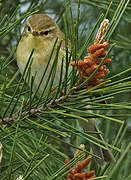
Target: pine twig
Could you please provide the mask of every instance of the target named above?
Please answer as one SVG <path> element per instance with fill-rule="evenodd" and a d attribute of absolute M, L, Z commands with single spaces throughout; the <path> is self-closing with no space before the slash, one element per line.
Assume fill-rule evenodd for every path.
<path fill-rule="evenodd" d="M 39 107 L 33 108 L 27 111 L 22 112 L 21 115 L 18 113 L 14 115 L 6 117 L 2 119 L 1 118 L 0 126 L 11 123 L 12 121 L 16 121 L 19 117 L 19 114 L 21 118 L 25 118 L 26 116 L 28 117 L 33 115 L 37 115 L 35 114 L 42 112 L 40 111 L 44 111 L 48 109 L 49 108 L 51 108 L 56 107 L 56 106 L 64 101 L 66 100 L 64 99 L 67 99 L 69 95 L 74 91 L 72 91 L 73 89 L 72 87 L 72 90 L 66 95 L 54 100 L 49 103 L 45 105 L 45 104 Z"/>

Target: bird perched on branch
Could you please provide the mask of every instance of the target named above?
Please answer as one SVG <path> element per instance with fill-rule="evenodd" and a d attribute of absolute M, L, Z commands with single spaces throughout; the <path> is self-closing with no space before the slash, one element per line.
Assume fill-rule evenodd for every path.
<path fill-rule="evenodd" d="M 66 52 L 66 42 L 64 33 L 60 30 L 58 26 L 54 20 L 48 16 L 44 14 L 36 14 L 31 16 L 28 20 L 23 33 L 20 41 L 17 48 L 17 61 L 21 74 L 23 74 L 25 68 L 30 56 L 32 49 L 34 49 L 34 52 L 32 56 L 33 60 L 31 66 L 30 77 L 32 77 L 34 77 L 33 84 L 33 91 L 35 91 L 38 87 L 41 80 L 41 84 L 38 91 L 38 97 L 42 92 L 44 87 L 51 69 L 54 61 L 54 59 L 55 55 L 56 57 L 58 45 L 59 47 L 58 58 L 57 69 L 54 80 L 54 84 L 58 84 L 60 75 L 61 65 L 62 60 L 65 56 Z M 93 148 L 94 153 L 100 157 L 101 159 L 97 160 L 99 164 L 102 165 L 104 161 L 112 162 L 116 162 L 112 154 L 108 149 L 108 148 L 105 150 L 94 144 L 93 144 L 92 148 Z M 88 123 L 83 125 L 85 130 L 89 131 L 93 131 L 97 132 L 99 131 L 97 126 L 96 123 L 95 119 L 92 119 L 88 121 Z M 95 134 L 93 135 L 101 140 L 103 140 L 102 136 L 99 134 Z M 49 58 L 50 62 L 46 72 L 45 71 Z M 51 55 L 53 47 L 54 49 L 52 56 Z M 31 78 L 30 78 L 29 83 L 31 86 Z M 57 45 L 54 47 L 55 41 Z M 44 71 L 45 72 L 44 77 L 43 76 Z M 57 43 L 56 40 L 57 38 L 58 38 Z M 64 68 L 65 70 L 65 65 Z"/>

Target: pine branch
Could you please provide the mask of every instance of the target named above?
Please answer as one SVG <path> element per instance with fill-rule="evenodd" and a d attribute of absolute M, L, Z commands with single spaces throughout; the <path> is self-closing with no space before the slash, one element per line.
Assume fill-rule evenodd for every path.
<path fill-rule="evenodd" d="M 19 118 L 23 119 L 23 118 L 27 117 L 31 117 L 32 115 L 36 115 L 38 113 L 42 111 L 44 111 L 51 108 L 57 108 L 57 106 L 67 99 L 69 94 L 65 96 L 63 96 L 61 97 L 55 100 L 54 100 L 47 104 L 37 108 L 30 109 L 29 111 L 23 112 L 19 115 L 19 113 L 10 117 L 6 117 L 0 122 L 0 126 L 10 123 L 11 123 Z"/>

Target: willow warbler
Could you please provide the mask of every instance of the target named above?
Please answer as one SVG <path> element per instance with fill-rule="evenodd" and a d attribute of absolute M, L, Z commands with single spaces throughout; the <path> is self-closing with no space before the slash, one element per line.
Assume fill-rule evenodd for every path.
<path fill-rule="evenodd" d="M 62 42 L 59 53 L 58 58 L 58 62 L 57 71 L 54 82 L 58 85 L 60 73 L 61 63 L 62 58 L 65 56 L 65 36 L 64 34 L 59 28 L 55 21 L 48 16 L 44 14 L 35 14 L 30 17 L 26 25 L 20 41 L 17 48 L 17 62 L 21 73 L 23 73 L 30 55 L 33 48 L 34 50 L 35 48 L 32 58 L 33 56 L 33 61 L 31 67 L 31 76 L 34 76 L 33 88 L 34 92 L 37 88 L 42 77 L 46 66 L 49 59 L 55 42 L 58 37 L 57 46 L 62 39 Z M 95 154 L 101 157 L 98 161 L 100 165 L 102 165 L 104 161 L 112 162 L 116 162 L 112 154 L 109 150 L 102 149 L 98 146 L 93 144 L 92 146 Z M 96 123 L 95 119 L 90 119 L 92 120 L 88 120 L 88 123 L 83 125 L 83 129 L 90 131 L 94 131 L 98 132 L 99 131 L 97 126 Z M 44 85 L 50 70 L 53 63 L 53 58 L 55 57 L 56 49 L 55 47 L 54 51 L 54 55 L 52 56 L 50 64 L 48 70 L 45 75 L 41 85 L 39 89 L 38 96 L 40 95 L 43 90 Z M 94 136 L 102 140 L 103 140 L 102 136 L 97 133 L 98 134 L 94 134 Z"/>
<path fill-rule="evenodd" d="M 55 21 L 48 16 L 44 14 L 35 14 L 30 17 L 26 25 L 20 41 L 17 48 L 17 62 L 21 73 L 23 74 L 25 68 L 28 60 L 32 50 L 33 48 L 34 50 L 33 57 L 32 55 L 33 61 L 31 67 L 31 76 L 35 77 L 34 78 L 33 87 L 34 92 L 36 90 L 43 75 L 43 73 L 50 57 L 53 48 L 57 38 L 58 38 L 57 43 L 55 47 L 54 52 L 52 56 L 50 64 L 46 73 L 39 89 L 38 93 L 41 94 L 45 85 L 47 77 L 48 77 L 50 71 L 56 55 L 57 47 L 60 43 L 61 40 L 62 42 L 61 47 L 59 51 L 58 63 L 57 68 L 57 72 L 54 81 L 54 85 L 55 83 L 56 85 L 59 80 L 60 73 L 61 63 L 62 58 L 65 56 L 65 36 L 64 34 L 59 28 Z"/>

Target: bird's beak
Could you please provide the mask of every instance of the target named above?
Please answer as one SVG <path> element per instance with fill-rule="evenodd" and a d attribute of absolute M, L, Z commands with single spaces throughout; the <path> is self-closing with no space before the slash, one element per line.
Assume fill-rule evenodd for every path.
<path fill-rule="evenodd" d="M 32 34 L 34 36 L 38 36 L 40 34 L 36 31 L 33 31 Z"/>

